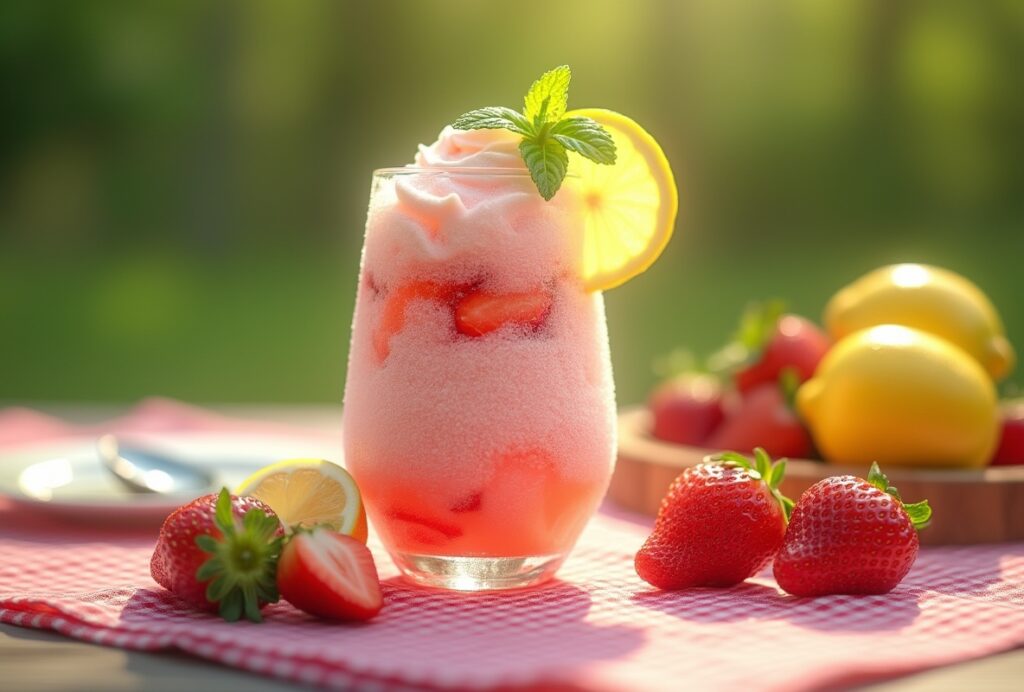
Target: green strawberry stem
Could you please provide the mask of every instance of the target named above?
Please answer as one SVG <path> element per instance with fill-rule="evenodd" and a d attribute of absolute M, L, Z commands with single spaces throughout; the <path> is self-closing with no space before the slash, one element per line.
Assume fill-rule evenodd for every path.
<path fill-rule="evenodd" d="M 734 373 L 758 361 L 764 349 L 774 334 L 778 323 L 786 308 L 785 302 L 779 299 L 773 299 L 763 302 L 755 302 L 748 304 L 741 315 L 739 323 L 729 342 L 708 357 L 708 370 L 725 375 Z"/>
<path fill-rule="evenodd" d="M 796 395 L 801 383 L 799 373 L 795 367 L 787 366 L 780 370 L 778 378 L 778 385 L 782 395 L 784 403 L 789 410 L 796 415 L 799 413 L 796 406 Z"/>
<path fill-rule="evenodd" d="M 700 362 L 692 350 L 681 348 L 676 348 L 671 351 L 656 357 L 651 364 L 651 370 L 658 378 L 665 379 L 688 373 L 707 374 L 707 369 Z"/>
<path fill-rule="evenodd" d="M 754 449 L 754 460 L 752 464 L 749 458 L 737 452 L 729 451 L 708 457 L 707 462 L 720 463 L 738 466 L 747 470 L 753 478 L 762 480 L 768 487 L 773 497 L 783 510 L 785 518 L 788 524 L 794 505 L 794 501 L 783 495 L 779 489 L 780 484 L 784 477 L 787 461 L 784 457 L 773 464 L 771 458 L 763 448 L 758 447 Z"/>
<path fill-rule="evenodd" d="M 249 509 L 240 521 L 234 516 L 231 497 L 227 489 L 222 488 L 215 507 L 215 524 L 222 534 L 219 539 L 206 533 L 195 538 L 198 548 L 212 555 L 197 569 L 196 578 L 199 582 L 209 581 L 205 595 L 209 601 L 219 604 L 219 613 L 226 621 L 237 621 L 242 615 L 254 622 L 261 622 L 260 604 L 279 601 L 276 585 L 276 569 L 282 546 L 282 537 L 277 535 L 280 524 L 278 520 L 259 509 Z"/>
<path fill-rule="evenodd" d="M 927 500 L 909 504 L 904 502 L 897 488 L 890 485 L 887 477 L 881 471 L 877 462 L 873 462 L 868 475 L 867 482 L 893 497 L 901 503 L 916 530 L 925 529 L 930 523 L 932 511 Z"/>

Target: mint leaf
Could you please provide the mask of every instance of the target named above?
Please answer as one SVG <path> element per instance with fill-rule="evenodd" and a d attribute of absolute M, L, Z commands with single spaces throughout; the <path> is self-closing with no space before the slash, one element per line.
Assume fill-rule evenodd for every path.
<path fill-rule="evenodd" d="M 546 201 L 550 200 L 558 190 L 565 176 L 568 164 L 568 158 L 564 145 L 551 138 L 538 139 L 532 138 L 524 138 L 519 147 L 520 152 L 541 195 Z"/>
<path fill-rule="evenodd" d="M 453 124 L 454 128 L 463 130 L 482 129 L 506 129 L 524 136 L 531 136 L 534 131 L 530 122 L 519 113 L 509 108 L 503 107 L 486 107 L 468 112 L 458 117 Z"/>
<path fill-rule="evenodd" d="M 611 136 L 602 126 L 592 119 L 587 117 L 571 117 L 562 119 L 551 128 L 550 135 L 568 149 L 577 153 L 597 163 L 610 165 L 616 162 L 616 148 Z"/>
<path fill-rule="evenodd" d="M 524 116 L 537 127 L 545 123 L 558 121 L 566 112 L 568 90 L 571 74 L 570 68 L 565 64 L 544 74 L 532 84 L 524 100 Z"/>
<path fill-rule="evenodd" d="M 563 65 L 546 73 L 533 83 L 524 100 L 524 112 L 520 113 L 506 107 L 487 107 L 467 112 L 455 120 L 452 127 L 463 130 L 480 129 L 505 129 L 521 135 L 520 152 L 535 184 L 545 200 L 550 200 L 558 190 L 566 174 L 569 149 L 600 164 L 613 164 L 616 159 L 615 145 L 609 133 L 593 119 L 582 117 L 564 118 L 571 72 L 568 66 Z"/>

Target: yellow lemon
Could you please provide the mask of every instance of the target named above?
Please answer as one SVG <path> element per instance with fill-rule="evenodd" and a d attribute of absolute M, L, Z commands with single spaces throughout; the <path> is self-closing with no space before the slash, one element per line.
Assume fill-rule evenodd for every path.
<path fill-rule="evenodd" d="M 289 459 L 262 468 L 243 481 L 235 491 L 235 495 L 256 497 L 269 505 L 286 527 L 324 525 L 366 543 L 367 521 L 359 490 L 353 478 L 344 468 L 330 461 L 318 459 Z"/>
<path fill-rule="evenodd" d="M 585 116 L 594 119 L 610 133 L 616 146 L 616 164 L 602 166 L 572 152 L 570 170 L 576 177 L 581 191 L 584 212 L 583 280 L 588 291 L 606 290 L 621 284 L 646 270 L 661 254 L 672 234 L 678 209 L 678 194 L 673 174 L 664 153 L 652 136 L 631 119 L 614 111 L 602 109 L 582 109 L 565 113 L 567 117 Z"/>
<path fill-rule="evenodd" d="M 797 391 L 796 404 L 824 458 L 832 463 L 864 465 L 876 460 L 881 466 L 982 467 L 988 462 L 998 439 L 999 423 L 996 387 L 972 356 L 954 344 L 923 331 L 899 325 L 881 325 L 850 334 L 835 344 L 820 364 L 814 376 Z"/>
<path fill-rule="evenodd" d="M 880 324 L 902 324 L 935 334 L 955 344 L 973 356 L 994 379 L 1000 380 L 1010 373 L 1015 363 L 1015 351 L 1006 338 L 1000 317 L 986 295 L 973 283 L 952 271 L 921 264 L 898 264 L 880 268 L 863 276 L 839 291 L 827 305 L 824 318 L 825 324 L 833 339 L 837 340 L 857 330 Z"/>

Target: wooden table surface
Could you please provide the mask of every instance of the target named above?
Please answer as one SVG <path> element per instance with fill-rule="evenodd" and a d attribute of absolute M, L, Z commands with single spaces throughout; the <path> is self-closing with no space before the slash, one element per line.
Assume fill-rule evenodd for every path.
<path fill-rule="evenodd" d="M 27 691 L 73 690 L 170 692 L 214 690 L 245 690 L 249 692 L 268 692 L 293 689 L 301 686 L 271 680 L 182 654 L 169 652 L 149 653 L 130 651 L 80 642 L 54 633 L 0 624 L 0 690 Z M 1024 682 L 1024 648 L 1001 654 L 901 678 L 866 688 L 885 692 L 964 691 L 976 692 L 1021 690 Z M 295 424 L 327 431 L 337 430 L 340 423 L 340 408 L 331 406 L 222 406 L 211 407 L 224 414 L 273 422 Z M 41 410 L 78 422 L 97 422 L 124 412 L 125 408 L 102 405 L 87 406 L 39 405 Z"/>

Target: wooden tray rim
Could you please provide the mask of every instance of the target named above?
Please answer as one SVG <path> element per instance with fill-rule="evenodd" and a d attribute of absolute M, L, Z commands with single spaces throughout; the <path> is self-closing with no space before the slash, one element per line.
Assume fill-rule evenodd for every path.
<path fill-rule="evenodd" d="M 618 416 L 618 447 L 620 456 L 635 459 L 643 459 L 647 462 L 661 466 L 682 469 L 696 464 L 707 455 L 716 454 L 719 450 L 678 444 L 662 441 L 651 436 L 651 413 L 644 405 L 625 408 Z M 884 472 L 893 484 L 898 484 L 901 479 L 925 482 L 952 483 L 1024 483 L 1024 464 L 973 469 L 953 469 L 886 467 Z M 787 475 L 821 478 L 845 474 L 861 476 L 866 473 L 866 468 L 836 465 L 828 462 L 803 459 L 787 459 Z"/>

